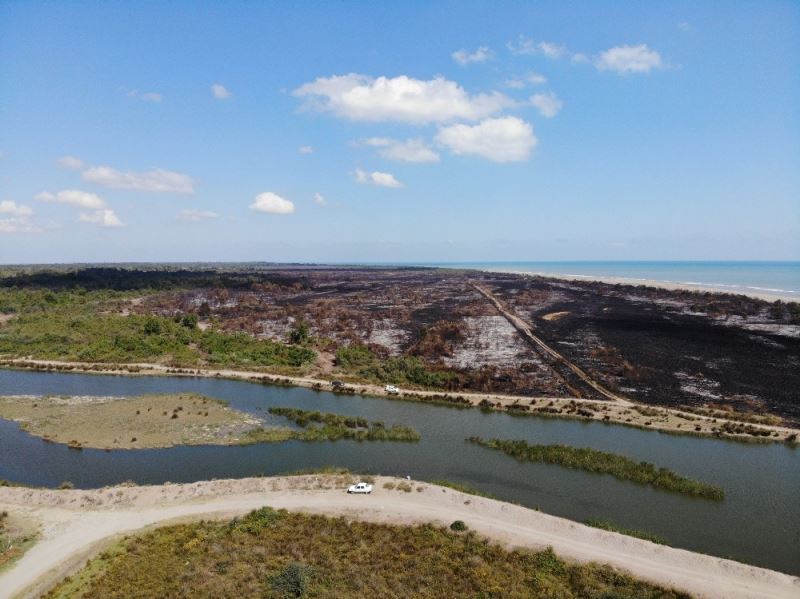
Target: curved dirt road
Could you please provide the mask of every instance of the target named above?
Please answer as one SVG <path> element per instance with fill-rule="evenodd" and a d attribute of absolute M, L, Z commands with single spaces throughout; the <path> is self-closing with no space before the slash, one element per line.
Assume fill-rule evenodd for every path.
<path fill-rule="evenodd" d="M 800 596 L 800 578 L 709 556 L 663 546 L 592 528 L 522 507 L 465 494 L 426 483 L 413 483 L 423 491 L 407 493 L 383 488 L 383 482 L 395 479 L 377 478 L 372 496 L 349 496 L 343 492 L 346 476 L 313 476 L 209 481 L 189 484 L 142 487 L 113 487 L 88 491 L 74 490 L 66 491 L 0 488 L 0 510 L 15 511 L 41 522 L 42 539 L 0 577 L 0 597 L 34 597 L 71 572 L 81 567 L 87 558 L 119 535 L 157 524 L 209 516 L 228 517 L 266 505 L 293 510 L 348 517 L 382 523 L 410 523 L 433 522 L 445 524 L 461 518 L 476 532 L 508 546 L 538 548 L 550 545 L 564 558 L 605 563 L 627 570 L 641 578 L 690 592 L 701 597 L 750 598 L 795 598 Z"/>

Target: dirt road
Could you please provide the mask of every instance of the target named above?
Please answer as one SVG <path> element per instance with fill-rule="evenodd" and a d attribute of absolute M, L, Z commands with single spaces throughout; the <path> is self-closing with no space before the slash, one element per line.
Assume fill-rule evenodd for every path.
<path fill-rule="evenodd" d="M 474 283 L 473 287 L 491 302 L 495 307 L 523 337 L 543 354 L 552 359 L 556 364 L 561 364 L 572 372 L 584 383 L 605 398 L 627 406 L 632 406 L 633 402 L 610 391 L 595 381 L 584 371 L 551 347 L 535 334 L 532 325 L 504 306 L 496 296 L 483 286 Z"/>
<path fill-rule="evenodd" d="M 63 491 L 0 487 L 0 508 L 41 521 L 42 539 L 10 569 L 0 575 L 0 598 L 33 597 L 78 568 L 92 555 L 119 535 L 158 524 L 210 516 L 229 517 L 264 505 L 327 515 L 339 515 L 380 523 L 410 523 L 433 522 L 448 524 L 457 518 L 465 521 L 470 528 L 498 542 L 515 547 L 539 548 L 550 545 L 562 556 L 572 560 L 605 562 L 656 583 L 681 589 L 700 597 L 749 598 L 795 598 L 800 596 L 800 578 L 739 563 L 654 544 L 634 538 L 603 531 L 518 506 L 469 495 L 425 483 L 412 483 L 424 490 L 407 493 L 382 487 L 388 478 L 378 478 L 371 496 L 348 496 L 343 490 L 347 476 L 308 476 L 210 481 L 181 485 L 114 487 L 90 491 L 74 490 Z"/>

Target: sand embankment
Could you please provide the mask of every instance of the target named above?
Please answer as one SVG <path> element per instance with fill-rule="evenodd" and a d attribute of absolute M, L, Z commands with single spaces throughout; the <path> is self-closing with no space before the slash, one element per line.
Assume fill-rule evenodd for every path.
<path fill-rule="evenodd" d="M 187 484 L 60 491 L 19 488 L 0 488 L 0 509 L 22 513 L 41 522 L 41 540 L 0 577 L 0 598 L 35 596 L 81 566 L 88 557 L 117 537 L 149 526 L 202 517 L 228 517 L 264 506 L 385 523 L 406 524 L 432 522 L 447 524 L 458 518 L 466 522 L 471 529 L 504 545 L 537 549 L 551 545 L 562 557 L 583 562 L 594 561 L 612 565 L 652 582 L 688 591 L 698 597 L 751 598 L 759 597 L 792 598 L 800 596 L 800 578 L 723 559 L 654 544 L 633 538 L 592 528 L 571 521 L 498 501 L 469 495 L 425 483 L 411 483 L 422 490 L 407 493 L 382 487 L 388 478 L 378 477 L 371 496 L 348 496 L 342 489 L 349 481 L 347 476 L 313 475 L 308 476 L 209 481 Z"/>

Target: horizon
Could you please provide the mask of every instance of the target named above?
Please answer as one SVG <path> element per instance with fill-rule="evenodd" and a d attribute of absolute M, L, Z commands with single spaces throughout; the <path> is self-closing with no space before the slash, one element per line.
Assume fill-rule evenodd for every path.
<path fill-rule="evenodd" d="M 760 5 L 677 2 L 662 6 L 621 1 L 613 6 L 509 3 L 502 6 L 445 2 L 397 6 L 205 4 L 198 13 L 190 3 L 132 5 L 120 2 L 67 4 L 6 2 L 0 12 L 0 115 L 0 262 L 19 264 L 121 262 L 191 262 L 364 263 L 418 263 L 532 261 L 800 261 L 800 170 L 800 5 L 775 1 Z"/>

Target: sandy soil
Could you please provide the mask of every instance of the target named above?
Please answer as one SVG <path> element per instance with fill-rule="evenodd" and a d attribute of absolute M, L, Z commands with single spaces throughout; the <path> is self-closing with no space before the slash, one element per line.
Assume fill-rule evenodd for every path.
<path fill-rule="evenodd" d="M 620 402 L 600 400 L 544 397 L 529 397 L 484 393 L 449 393 L 401 389 L 400 395 L 389 395 L 382 386 L 355 383 L 351 385 L 359 395 L 382 397 L 392 399 L 435 400 L 444 396 L 452 398 L 461 397 L 475 407 L 488 403 L 493 409 L 502 410 L 522 408 L 517 411 L 534 414 L 537 409 L 546 409 L 544 416 L 594 420 L 674 433 L 689 433 L 701 436 L 714 436 L 714 429 L 729 421 L 735 425 L 739 422 L 721 417 L 704 416 L 686 411 L 667 408 L 656 408 L 628 401 Z M 24 368 L 63 370 L 93 374 L 176 376 L 223 378 L 282 384 L 330 390 L 330 381 L 308 377 L 290 377 L 251 371 L 173 368 L 158 364 L 139 363 L 131 364 L 98 364 L 22 358 L 0 360 L 0 366 Z M 770 441 L 783 442 L 790 436 L 798 433 L 797 429 L 780 426 L 757 425 L 757 428 L 771 431 Z M 738 438 L 752 442 L 753 437 L 747 434 L 724 434 L 725 438 Z M 587 408 L 593 414 L 589 416 L 579 414 L 573 405 Z M 656 412 L 657 417 L 637 412 L 636 406 Z"/>
<path fill-rule="evenodd" d="M 243 432 L 261 425 L 261 421 L 247 414 L 231 409 L 222 401 L 187 393 L 186 394 L 146 395 L 134 397 L 58 397 L 14 396 L 0 397 L 0 417 L 20 422 L 23 429 L 49 441 L 67 444 L 76 449 L 83 447 L 106 449 L 151 448 L 190 444 L 232 444 L 239 440 Z"/>
<path fill-rule="evenodd" d="M 372 496 L 349 496 L 342 490 L 352 480 L 346 476 L 313 475 L 309 476 L 210 481 L 181 485 L 114 487 L 88 491 L 76 490 L 64 491 L 0 488 L 0 508 L 42 521 L 42 539 L 0 577 L 0 598 L 34 597 L 83 565 L 86 559 L 123 534 L 158 524 L 203 517 L 229 517 L 263 506 L 345 517 L 383 523 L 411 523 L 434 522 L 445 525 L 459 518 L 477 532 L 505 545 L 538 549 L 548 545 L 566 559 L 604 562 L 656 583 L 688 591 L 700 597 L 749 598 L 759 597 L 794 598 L 800 595 L 800 579 L 761 568 L 655 544 L 585 526 L 533 510 L 424 483 L 411 483 L 422 490 L 408 493 L 384 488 L 382 483 L 397 479 L 377 478 Z"/>
<path fill-rule="evenodd" d="M 552 321 L 560 319 L 569 314 L 569 311 L 560 311 L 558 312 L 554 312 L 546 314 L 541 318 L 547 321 Z"/>

